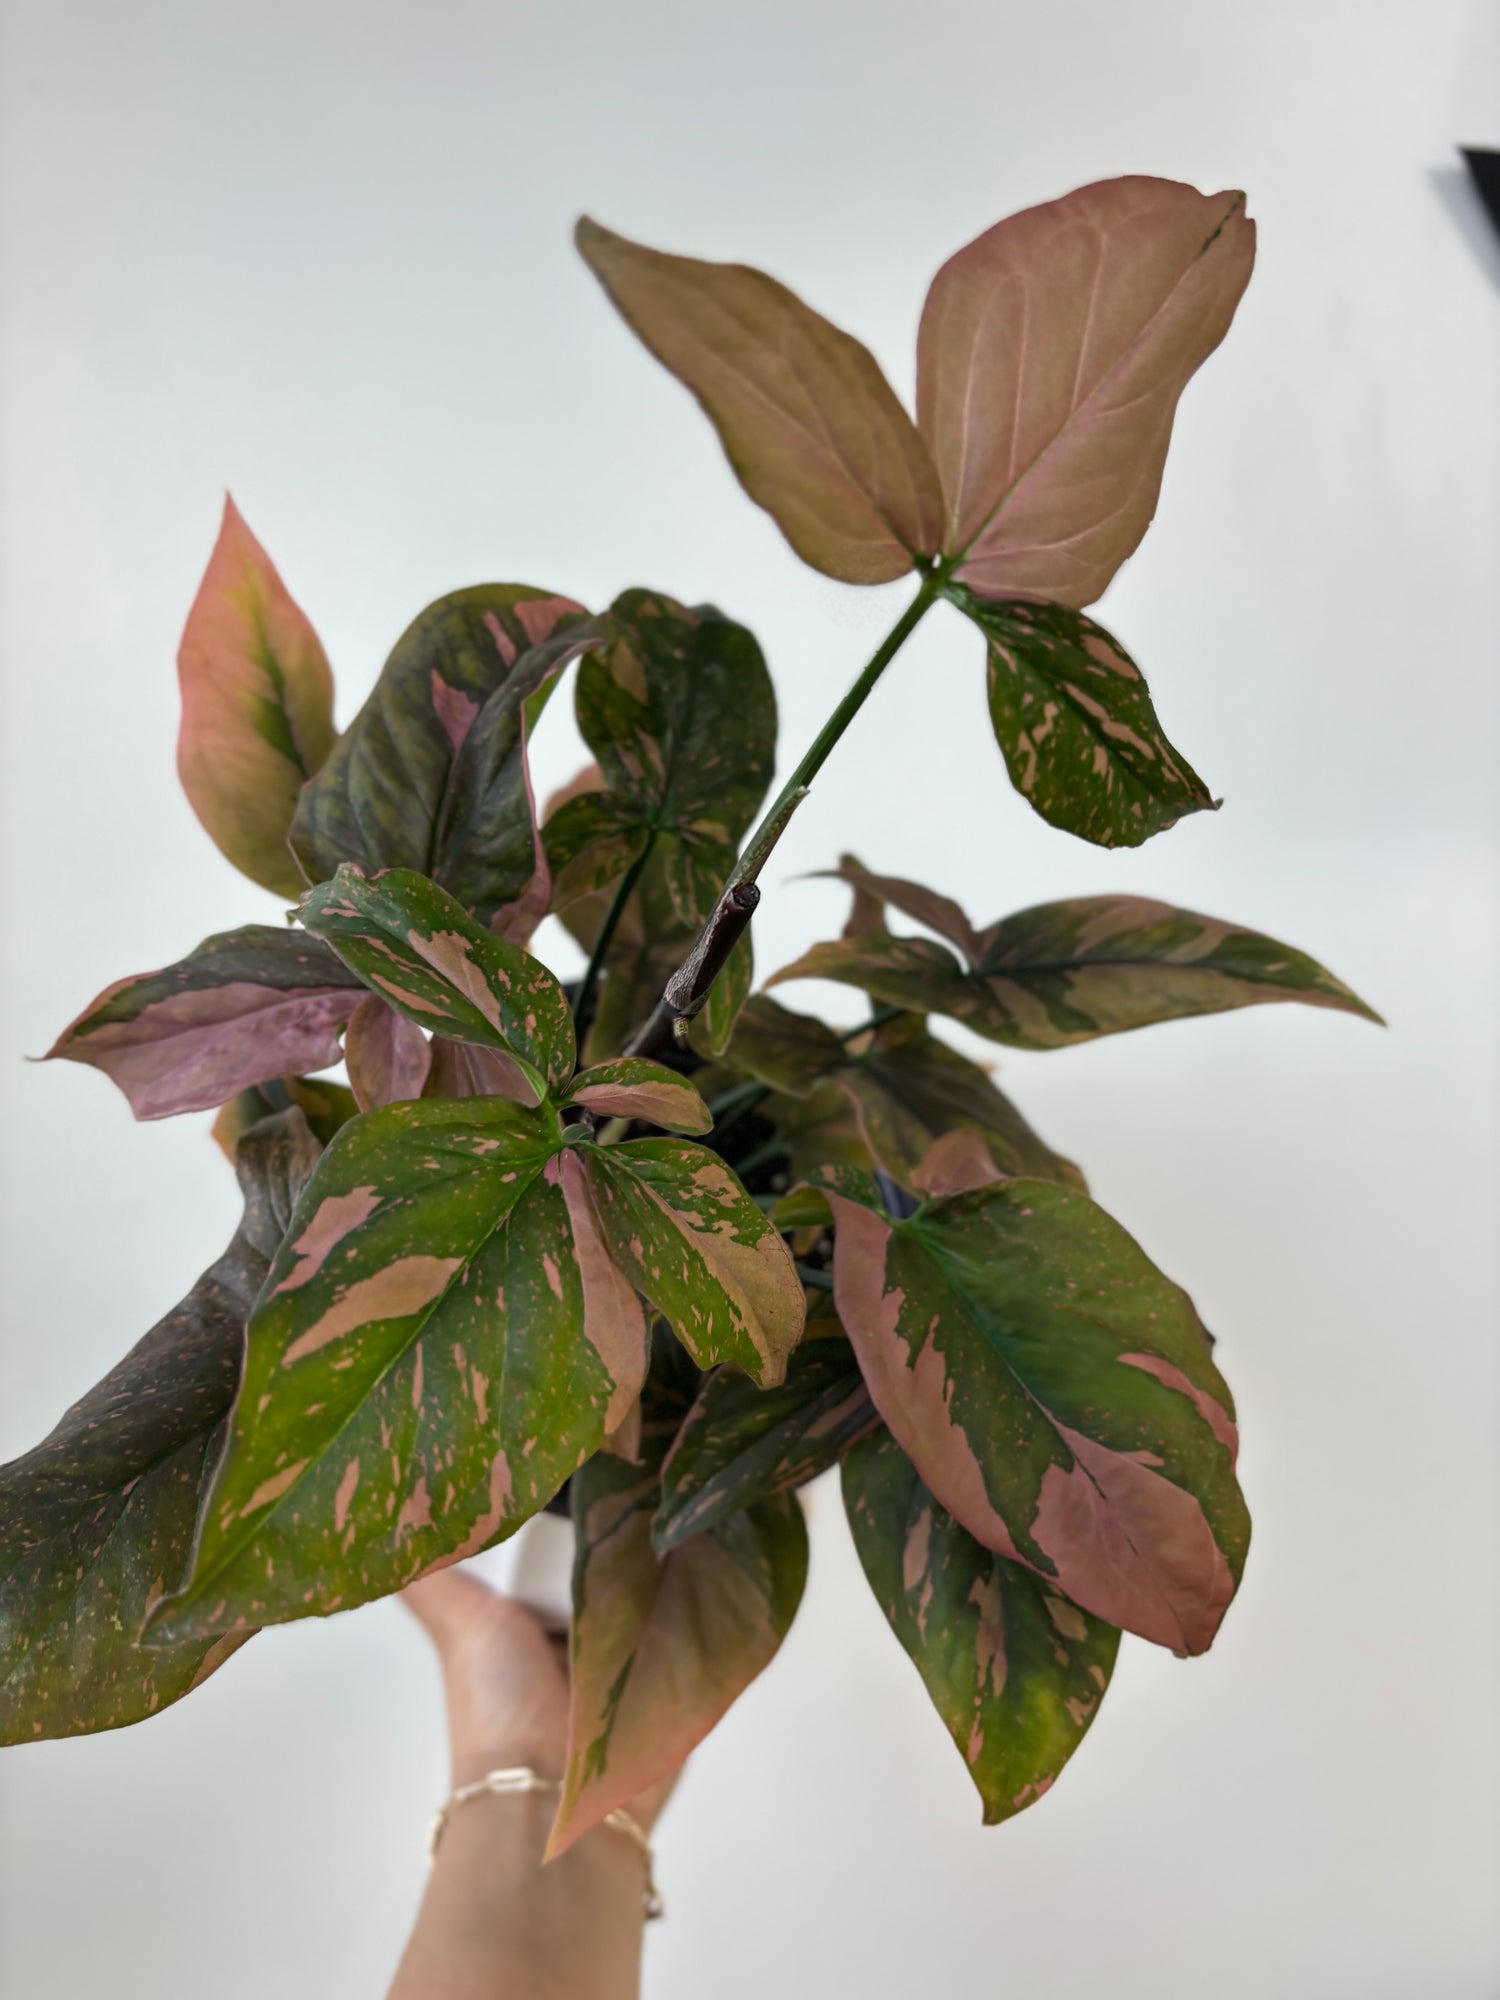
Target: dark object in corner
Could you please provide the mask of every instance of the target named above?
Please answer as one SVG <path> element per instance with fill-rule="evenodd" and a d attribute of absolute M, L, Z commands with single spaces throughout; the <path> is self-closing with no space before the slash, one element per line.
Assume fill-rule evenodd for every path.
<path fill-rule="evenodd" d="M 1493 225 L 1500 233 L 1500 150 L 1459 147 L 1476 189 Z"/>

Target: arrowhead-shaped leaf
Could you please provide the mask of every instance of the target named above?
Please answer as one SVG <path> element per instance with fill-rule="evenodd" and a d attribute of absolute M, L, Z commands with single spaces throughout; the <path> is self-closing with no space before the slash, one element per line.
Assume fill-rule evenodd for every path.
<path fill-rule="evenodd" d="M 803 561 L 845 582 L 870 584 L 891 580 L 911 569 L 915 557 L 935 551 L 942 533 L 943 503 L 936 472 L 926 446 L 868 350 L 763 273 L 741 265 L 714 264 L 649 250 L 584 219 L 576 231 L 579 249 L 621 313 L 652 353 L 691 390 L 715 426 L 731 464 L 750 497 L 768 511 Z"/>
<path fill-rule="evenodd" d="M 948 596 L 984 633 L 988 647 L 988 696 L 991 721 L 1013 785 L 1048 823 L 1104 847 L 1137 846 L 1191 812 L 1217 809 L 1212 795 L 1161 729 L 1143 675 L 1114 638 L 1084 614 L 1057 603 L 991 602 L 950 586 Z"/>
<path fill-rule="evenodd" d="M 701 1532 L 717 1527 L 743 1508 L 801 1486 L 838 1461 L 878 1420 L 850 1345 L 836 1333 L 814 1339 L 811 1325 L 808 1337 L 791 1356 L 785 1381 L 775 1389 L 760 1389 L 732 1370 L 717 1369 L 706 1375 L 666 1457 L 653 1532 L 657 1554 L 665 1554 Z"/>
<path fill-rule="evenodd" d="M 485 929 L 437 884 L 407 870 L 391 870 L 371 881 L 347 865 L 330 882 L 308 892 L 297 914 L 308 930 L 327 941 L 350 968 L 392 1006 L 423 1028 L 500 1051 L 522 1067 L 540 1097 L 572 1075 L 575 1053 L 572 1019 L 560 985 L 540 962 Z"/>
<path fill-rule="evenodd" d="M 522 895 L 533 879 L 537 861 L 525 755 L 525 732 L 565 663 L 600 634 L 573 600 L 519 585 L 483 585 L 453 593 L 428 606 L 399 640 L 369 698 L 298 806 L 291 844 L 310 882 L 324 882 L 346 861 L 371 874 L 390 868 L 409 869 L 435 878 L 483 923 Z"/>
<path fill-rule="evenodd" d="M 705 918 L 733 864 L 741 836 L 750 824 L 772 774 L 776 736 L 776 700 L 760 649 L 749 631 L 708 609 L 689 610 L 665 597 L 636 589 L 617 599 L 609 615 L 613 639 L 582 661 L 575 701 L 580 731 L 598 761 L 602 785 L 571 798 L 547 821 L 546 838 L 558 905 L 565 905 L 613 880 L 654 839 L 664 882 L 678 918 L 692 926 Z"/>
<path fill-rule="evenodd" d="M 183 960 L 159 971 L 127 978 L 105 989 L 59 1037 L 47 1056 L 86 1063 L 105 1071 L 125 1094 L 137 1119 L 151 1119 L 218 1106 L 237 1092 L 283 1074 L 328 1067 L 341 1059 L 339 1032 L 364 997 L 360 982 L 321 941 L 283 928 L 253 924 L 208 938 Z"/>
<path fill-rule="evenodd" d="M 239 1374 L 245 1322 L 318 1149 L 299 1111 L 289 1109 L 260 1123 L 240 1144 L 237 1164 L 246 1201 L 246 1214 L 227 1252 L 99 1384 L 71 1408 L 44 1442 L 0 1471 L 0 1743 L 92 1732 L 138 1721 L 186 1694 L 213 1671 L 239 1642 L 199 1638 L 147 1651 L 134 1643 L 152 1600 L 179 1580 L 189 1555 L 201 1495 L 216 1459 Z"/>
<path fill-rule="evenodd" d="M 280 895 L 296 895 L 303 884 L 286 841 L 302 786 L 322 765 L 334 743 L 332 675 L 320 641 L 231 499 L 226 500 L 220 535 L 187 622 L 178 656 L 182 712 L 178 749 L 178 774 L 194 812 L 224 855 L 253 880 Z"/>
<path fill-rule="evenodd" d="M 931 1037 L 919 1015 L 904 1015 L 849 1043 L 814 1018 L 793 1013 L 761 993 L 746 1003 L 728 1057 L 736 1068 L 792 1098 L 809 1099 L 818 1088 L 832 1084 L 852 1107 L 871 1161 L 904 1184 L 938 1138 L 960 1127 L 983 1133 L 997 1166 L 1008 1173 L 1038 1176 L 1082 1185 L 1078 1169 L 1049 1149 L 983 1069 Z"/>
<path fill-rule="evenodd" d="M 502 1538 L 543 1505 L 634 1404 L 646 1369 L 645 1324 L 638 1300 L 605 1251 L 577 1155 L 562 1151 L 555 1118 L 499 1099 L 398 1104 L 355 1120 L 333 1142 L 299 1205 L 249 1327 L 244 1377 L 185 1591 L 162 1608 L 152 1633 L 170 1639 L 233 1631 L 354 1606 Z"/>
<path fill-rule="evenodd" d="M 880 932 L 817 945 L 766 983 L 816 977 L 849 983 L 884 1003 L 948 1014 L 988 1039 L 1030 1049 L 1054 1048 L 1163 1021 L 1276 1002 L 1293 1001 L 1381 1019 L 1342 982 L 1305 954 L 1263 935 L 1145 898 L 1100 896 L 1034 906 L 974 934 L 979 956 L 966 967 L 935 941 Z M 886 880 L 859 873 L 862 884 Z"/>
<path fill-rule="evenodd" d="M 928 293 L 918 338 L 918 418 L 942 478 L 947 508 L 943 552 L 962 558 L 956 574 L 986 596 L 1036 595 L 1080 608 L 1096 600 L 1138 544 L 1154 514 L 1177 401 L 1188 380 L 1225 335 L 1252 268 L 1256 236 L 1238 192 L 1206 196 L 1179 183 L 1134 175 L 1095 184 L 1002 221 L 956 254 L 939 271 Z"/>
<path fill-rule="evenodd" d="M 855 1544 L 869 1583 L 896 1635 L 913 1661 L 982 1798 L 986 1825 L 1007 1819 L 1046 1793 L 1083 1737 L 1109 1684 L 1120 1637 L 1118 1629 L 1082 1611 L 1027 1570 L 982 1546 L 932 1496 L 888 1432 L 880 1432 L 857 1445 L 842 1464 L 844 1499 Z"/>
<path fill-rule="evenodd" d="M 659 1558 L 652 1547 L 652 1521 L 660 1490 L 658 1469 L 672 1426 L 661 1421 L 648 1390 L 640 1466 L 601 1453 L 574 1477 L 571 1493 L 576 1533 L 568 1759 L 562 1797 L 547 1854 L 560 1854 L 606 1815 L 676 1767 L 773 1657 L 795 1614 L 805 1582 L 808 1540 L 800 1506 L 793 1493 L 758 1503 Z"/>
<path fill-rule="evenodd" d="M 780 1236 L 723 1161 L 701 1147 L 677 1139 L 644 1139 L 584 1152 L 590 1188 L 609 1251 L 632 1283 L 670 1322 L 680 1341 L 702 1368 L 727 1361 L 765 1387 L 779 1383 L 803 1329 L 806 1299 L 791 1256 Z"/>
<path fill-rule="evenodd" d="M 870 1183 L 846 1171 L 824 1183 L 835 1220 L 834 1298 L 876 1406 L 934 1497 L 987 1548 L 1029 1567 L 1094 1615 L 1183 1653 L 1208 1647 L 1240 1580 L 1250 1525 L 1233 1470 L 1236 1446 L 1232 1398 L 1209 1355 L 1209 1342 L 1187 1295 L 1162 1275 L 1121 1227 L 1078 1191 L 1037 1180 L 1009 1180 L 933 1201 L 906 1222 L 888 1221 Z"/>

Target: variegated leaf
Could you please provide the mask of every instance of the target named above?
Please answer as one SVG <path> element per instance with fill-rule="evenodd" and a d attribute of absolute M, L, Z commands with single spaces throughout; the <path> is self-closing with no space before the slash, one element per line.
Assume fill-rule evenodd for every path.
<path fill-rule="evenodd" d="M 168 1639 L 204 1636 L 346 1608 L 401 1587 L 419 1574 L 499 1541 L 544 1504 L 630 1410 L 646 1372 L 645 1323 L 638 1300 L 606 1252 L 577 1154 L 561 1150 L 556 1118 L 496 1098 L 399 1104 L 361 1117 L 339 1134 L 302 1199 L 250 1324 L 244 1377 L 184 1592 L 161 1608 L 152 1632 Z"/>
<path fill-rule="evenodd" d="M 940 1135 L 963 1127 L 984 1134 L 994 1160 L 1003 1171 L 1083 1184 L 1077 1167 L 1050 1150 L 984 1070 L 933 1038 L 918 1015 L 903 1015 L 854 1040 L 846 1042 L 813 1017 L 796 1014 L 761 993 L 747 1002 L 728 1056 L 737 1068 L 793 1098 L 809 1099 L 820 1086 L 832 1085 L 852 1108 L 871 1161 L 904 1184 Z"/>
<path fill-rule="evenodd" d="M 1095 601 L 1138 544 L 1154 513 L 1177 402 L 1187 381 L 1223 338 L 1251 272 L 1256 238 L 1239 192 L 1206 195 L 1177 182 L 1130 175 L 1097 183 L 998 223 L 946 262 L 929 289 L 918 338 L 918 419 L 941 476 L 946 502 L 944 553 L 962 558 L 957 575 L 988 597 L 1037 596 L 1080 607 Z"/>
<path fill-rule="evenodd" d="M 685 1078 L 659 1063 L 640 1058 L 615 1058 L 577 1074 L 560 1102 L 577 1105 L 594 1114 L 640 1120 L 666 1129 L 691 1134 L 707 1133 L 714 1121 L 698 1091 Z"/>
<path fill-rule="evenodd" d="M 1098 896 L 1036 906 L 992 925 L 979 935 L 983 956 L 967 968 L 936 941 L 881 932 L 817 945 L 766 983 L 820 977 L 853 985 L 886 1003 L 947 1014 L 988 1039 L 1024 1048 L 1054 1048 L 1162 1021 L 1290 1000 L 1381 1020 L 1349 987 L 1305 954 L 1257 932 L 1141 897 Z"/>
<path fill-rule="evenodd" d="M 590 1147 L 584 1154 L 591 1191 L 609 1251 L 635 1287 L 663 1314 L 696 1362 L 706 1368 L 727 1361 L 765 1387 L 783 1380 L 788 1356 L 801 1336 L 806 1313 L 803 1290 L 785 1243 L 722 1160 L 705 1149 L 677 1139 L 643 1139 L 609 1147 Z"/>
<path fill-rule="evenodd" d="M 483 923 L 525 893 L 536 872 L 534 821 L 525 757 L 525 732 L 565 663 L 600 633 L 573 600 L 521 585 L 484 585 L 452 593 L 426 608 L 397 643 L 370 697 L 299 804 L 290 839 L 309 882 L 327 881 L 345 861 L 373 874 L 387 868 L 408 868 L 436 879 Z"/>
<path fill-rule="evenodd" d="M 598 998 L 584 1044 L 583 1057 L 588 1063 L 614 1056 L 650 1014 L 669 979 L 682 963 L 698 932 L 697 921 L 684 921 L 675 913 L 667 886 L 660 843 L 652 850 L 620 914 L 605 958 Z M 618 891 L 608 887 L 559 909 L 562 922 L 586 954 L 591 952 Z"/>
<path fill-rule="evenodd" d="M 851 1348 L 831 1321 L 830 1337 L 806 1338 L 790 1358 L 785 1382 L 773 1389 L 760 1389 L 735 1372 L 718 1368 L 704 1377 L 692 1407 L 677 1432 L 664 1466 L 652 1537 L 658 1554 L 666 1554 L 697 1534 L 718 1526 L 741 1509 L 804 1484 L 838 1461 L 878 1420 Z"/>
<path fill-rule="evenodd" d="M 225 856 L 249 878 L 280 895 L 296 895 L 303 884 L 286 841 L 301 788 L 317 772 L 334 744 L 332 675 L 319 639 L 231 500 L 227 497 L 219 537 L 187 622 L 178 656 L 182 712 L 177 758 L 180 781 L 197 817 Z"/>
<path fill-rule="evenodd" d="M 835 1221 L 834 1298 L 876 1406 L 934 1496 L 989 1550 L 1026 1565 L 1087 1611 L 1178 1652 L 1199 1653 L 1210 1644 L 1237 1586 L 1248 1546 L 1249 1520 L 1233 1471 L 1237 1444 L 1232 1397 L 1210 1357 L 1208 1340 L 1187 1295 L 1163 1276 L 1121 1227 L 1078 1191 L 1037 1180 L 1007 1180 L 932 1202 L 907 1221 L 891 1223 L 869 1182 L 846 1170 L 823 1178 Z"/>
<path fill-rule="evenodd" d="M 944 503 L 928 449 L 869 352 L 774 280 L 746 266 L 717 264 L 650 251 L 584 219 L 576 232 L 579 249 L 625 319 L 654 355 L 691 390 L 713 423 L 735 472 L 751 498 L 768 511 L 803 561 L 845 582 L 871 584 L 896 579 L 939 545 Z"/>
<path fill-rule="evenodd" d="M 47 1055 L 99 1067 L 121 1088 L 137 1118 L 151 1119 L 218 1106 L 237 1092 L 283 1074 L 332 1066 L 341 1059 L 339 1033 L 363 998 L 362 984 L 321 941 L 283 928 L 251 924 L 207 939 L 183 960 L 156 972 L 133 976 L 109 986 L 65 1029 Z"/>
<path fill-rule="evenodd" d="M 739 842 L 766 791 L 774 763 L 777 705 L 761 652 L 750 632 L 706 608 L 690 610 L 661 595 L 635 589 L 618 598 L 609 613 L 613 639 L 582 661 L 575 700 L 580 731 L 598 761 L 604 789 L 587 789 L 560 806 L 547 822 L 546 841 L 560 907 L 609 883 L 654 840 L 665 885 L 678 919 L 694 926 L 705 918 L 732 866 Z"/>
<path fill-rule="evenodd" d="M 306 929 L 325 939 L 371 989 L 423 1028 L 501 1051 L 520 1066 L 540 1096 L 566 1082 L 574 1069 L 575 1045 L 571 1015 L 560 985 L 540 962 L 486 930 L 437 884 L 407 870 L 391 870 L 371 881 L 347 865 L 330 882 L 310 891 L 297 912 Z"/>
<path fill-rule="evenodd" d="M 367 993 L 351 1018 L 345 1035 L 344 1054 L 352 1090 L 362 1111 L 423 1096 L 432 1063 L 432 1046 L 416 1025 L 374 993 Z"/>
<path fill-rule="evenodd" d="M 1050 1788 L 1093 1720 L 1112 1673 L 1120 1631 L 1069 1602 L 1028 1570 L 984 1547 L 934 1499 L 888 1431 L 867 1437 L 842 1461 L 845 1504 L 857 1552 L 876 1599 L 916 1667 L 982 1798 L 985 1825 L 1001 1822 L 1033 1803 Z"/>
<path fill-rule="evenodd" d="M 1014 786 L 1045 821 L 1102 847 L 1137 846 L 1192 812 L 1217 809 L 1211 793 L 1162 731 L 1144 677 L 1114 637 L 1082 613 L 1059 604 L 987 601 L 951 585 L 947 594 L 983 632 L 988 646 L 988 700 L 992 725 Z"/>
<path fill-rule="evenodd" d="M 676 1768 L 773 1657 L 800 1604 L 807 1568 L 806 1528 L 794 1493 L 762 1501 L 659 1558 L 651 1546 L 662 1450 L 672 1427 L 657 1417 L 648 1391 L 640 1465 L 601 1453 L 577 1474 L 570 1489 L 578 1544 L 574 1567 L 568 1758 L 562 1796 L 548 1848 L 549 1859 L 563 1851 L 613 1810 Z"/>
<path fill-rule="evenodd" d="M 246 1203 L 245 1216 L 227 1252 L 104 1379 L 67 1412 L 47 1440 L 0 1470 L 0 1743 L 93 1732 L 138 1721 L 182 1697 L 216 1669 L 241 1640 L 195 1638 L 147 1651 L 134 1642 L 153 1599 L 180 1579 L 189 1555 L 200 1499 L 217 1455 L 239 1374 L 245 1322 L 319 1147 L 295 1108 L 266 1119 L 243 1137 L 236 1160 Z"/>

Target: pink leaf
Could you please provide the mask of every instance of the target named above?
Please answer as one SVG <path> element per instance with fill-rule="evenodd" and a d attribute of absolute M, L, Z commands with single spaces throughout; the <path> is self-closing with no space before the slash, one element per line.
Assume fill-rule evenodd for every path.
<path fill-rule="evenodd" d="M 422 1096 L 432 1060 L 431 1046 L 419 1028 L 372 993 L 359 1004 L 345 1033 L 344 1054 L 351 1086 L 362 1111 Z"/>
<path fill-rule="evenodd" d="M 1076 608 L 1093 603 L 1138 544 L 1155 511 L 1177 400 L 1190 377 L 1223 338 L 1252 269 L 1256 233 L 1237 191 L 1207 196 L 1181 183 L 1133 175 L 1097 183 L 1001 222 L 948 260 L 931 285 L 918 336 L 918 421 L 942 476 L 947 512 L 944 553 L 963 557 L 955 574 L 986 596 L 1044 596 Z"/>
<path fill-rule="evenodd" d="M 301 787 L 320 767 L 333 745 L 333 682 L 328 662 L 315 632 L 230 499 L 226 499 L 220 535 L 185 627 L 178 658 L 182 711 L 177 760 L 180 780 L 197 817 L 226 857 L 253 880 L 281 895 L 297 896 L 304 884 L 286 842 Z"/>

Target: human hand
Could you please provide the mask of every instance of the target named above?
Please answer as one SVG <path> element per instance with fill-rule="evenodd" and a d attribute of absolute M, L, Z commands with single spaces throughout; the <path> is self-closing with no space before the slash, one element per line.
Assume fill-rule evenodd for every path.
<path fill-rule="evenodd" d="M 560 1780 L 566 1765 L 569 1699 L 566 1641 L 549 1635 L 535 1615 L 518 1602 L 500 1596 L 469 1570 L 451 1566 L 417 1581 L 401 1595 L 434 1644 L 442 1673 L 450 1742 L 453 1788 L 471 1783 L 493 1769 L 527 1765 L 546 1779 Z M 648 1832 L 665 1805 L 680 1773 L 680 1766 L 628 1803 L 628 1810 Z"/>

